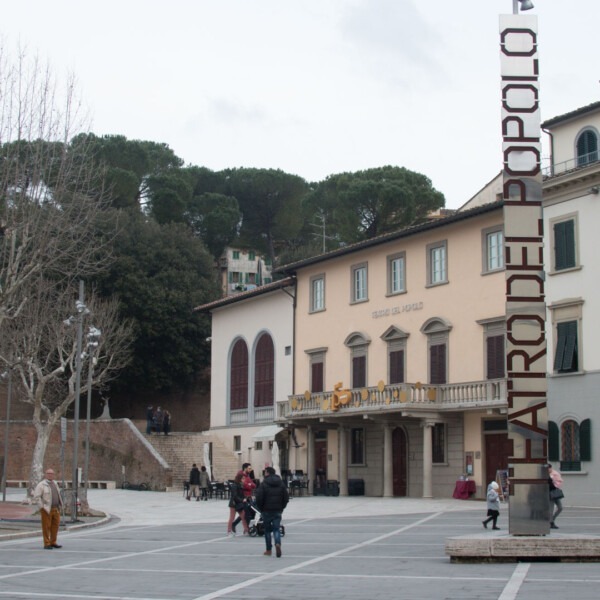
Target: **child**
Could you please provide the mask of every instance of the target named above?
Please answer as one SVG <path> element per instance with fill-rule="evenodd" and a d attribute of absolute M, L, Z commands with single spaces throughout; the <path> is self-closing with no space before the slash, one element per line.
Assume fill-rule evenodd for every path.
<path fill-rule="evenodd" d="M 487 490 L 487 514 L 488 518 L 482 522 L 483 526 L 487 529 L 487 524 L 492 521 L 494 530 L 499 530 L 500 528 L 496 526 L 497 520 L 499 515 L 500 509 L 499 495 L 497 491 L 499 488 L 498 482 L 494 482 L 490 483 Z"/>

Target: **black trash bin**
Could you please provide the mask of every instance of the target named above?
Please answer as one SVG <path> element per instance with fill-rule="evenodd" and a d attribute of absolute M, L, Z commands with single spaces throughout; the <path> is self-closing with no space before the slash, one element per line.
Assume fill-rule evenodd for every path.
<path fill-rule="evenodd" d="M 327 484 L 326 493 L 327 496 L 339 496 L 339 481 L 333 480 L 327 480 Z"/>
<path fill-rule="evenodd" d="M 348 479 L 348 496 L 361 496 L 365 494 L 365 485 L 363 479 Z"/>

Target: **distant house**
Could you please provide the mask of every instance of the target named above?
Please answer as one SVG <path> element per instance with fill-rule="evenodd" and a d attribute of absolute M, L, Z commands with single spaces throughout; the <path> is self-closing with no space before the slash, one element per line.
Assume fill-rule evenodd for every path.
<path fill-rule="evenodd" d="M 219 279 L 224 297 L 255 289 L 259 286 L 272 283 L 271 262 L 253 250 L 227 247 L 218 261 Z"/>

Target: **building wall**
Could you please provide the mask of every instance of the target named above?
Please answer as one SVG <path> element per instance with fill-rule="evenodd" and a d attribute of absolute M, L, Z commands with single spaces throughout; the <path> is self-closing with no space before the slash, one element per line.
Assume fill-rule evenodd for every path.
<path fill-rule="evenodd" d="M 439 317 L 450 321 L 448 373 L 449 382 L 484 380 L 483 328 L 476 323 L 478 319 L 501 317 L 504 313 L 504 270 L 482 276 L 482 230 L 502 223 L 502 210 L 487 214 L 409 238 L 378 246 L 303 269 L 298 274 L 297 342 L 295 393 L 302 393 L 310 387 L 310 360 L 304 351 L 326 346 L 324 389 L 331 390 L 336 382 L 342 381 L 344 386 L 350 386 L 350 354 L 343 342 L 351 332 L 362 332 L 372 338 L 368 350 L 367 375 L 368 385 L 376 385 L 379 380 L 387 382 L 387 344 L 379 338 L 392 324 L 410 334 L 407 343 L 406 382 L 428 382 L 427 337 L 419 331 L 427 319 Z M 426 287 L 426 248 L 428 244 L 447 239 L 448 271 L 449 284 Z M 401 251 L 406 251 L 407 293 L 399 295 L 387 296 L 387 256 Z M 350 305 L 351 265 L 368 262 L 368 302 Z M 309 314 L 310 279 L 325 272 L 325 311 Z"/>
<path fill-rule="evenodd" d="M 117 486 L 121 485 L 124 479 L 133 484 L 147 483 L 150 489 L 160 491 L 173 485 L 171 470 L 128 419 L 90 421 L 90 450 L 89 477 L 90 481 L 115 481 Z M 31 421 L 10 421 L 7 480 L 23 480 L 29 477 L 37 433 Z M 64 447 L 64 472 L 62 467 L 61 450 L 61 430 L 59 424 L 52 430 L 45 457 L 45 466 L 52 465 L 57 474 L 57 480 L 72 480 L 73 457 L 73 421 L 68 421 L 66 440 Z M 78 459 L 78 464 L 83 467 L 85 454 L 85 423 L 80 421 Z M 5 422 L 0 422 L 0 448 L 4 448 Z"/>
<path fill-rule="evenodd" d="M 241 435 L 241 462 L 252 462 L 262 465 L 272 462 L 268 441 L 263 441 L 263 451 L 258 453 L 248 450 L 254 446 L 253 435 L 268 423 L 249 423 L 231 427 L 228 420 L 229 394 L 229 359 L 233 342 L 240 337 L 247 342 L 250 363 L 256 341 L 262 332 L 268 332 L 273 341 L 275 356 L 275 402 L 285 400 L 292 391 L 293 367 L 293 332 L 294 328 L 293 307 L 293 288 L 287 288 L 287 292 L 280 289 L 266 294 L 247 299 L 215 309 L 212 314 L 211 357 L 211 432 L 219 438 L 233 453 L 233 440 L 236 435 Z M 249 402 L 252 402 L 252 389 L 249 394 Z"/>
<path fill-rule="evenodd" d="M 550 420 L 560 426 L 565 420 L 574 420 L 579 423 L 586 419 L 591 420 L 591 461 L 582 461 L 580 471 L 563 471 L 565 499 L 565 505 L 591 506 L 600 507 L 600 446 L 598 432 L 600 428 L 600 406 L 597 393 L 600 388 L 600 349 L 595 338 L 600 328 L 600 269 L 597 258 L 597 232 L 600 221 L 600 196 L 591 189 L 600 185 L 600 162 L 544 182 L 544 229 L 547 241 L 544 250 L 544 260 L 547 272 L 546 287 L 548 354 L 547 364 L 548 378 L 548 410 Z M 556 343 L 551 306 L 570 300 L 581 301 L 581 313 L 579 371 L 575 373 L 554 374 Z M 552 273 L 552 261 L 554 250 L 552 242 L 552 224 L 555 219 L 572 215 L 576 217 L 576 244 L 578 251 L 578 267 L 561 272 Z M 600 134 L 600 110 L 582 115 L 576 119 L 566 123 L 558 123 L 551 128 L 554 138 L 554 164 L 573 159 L 576 155 L 575 137 L 589 124 Z"/>

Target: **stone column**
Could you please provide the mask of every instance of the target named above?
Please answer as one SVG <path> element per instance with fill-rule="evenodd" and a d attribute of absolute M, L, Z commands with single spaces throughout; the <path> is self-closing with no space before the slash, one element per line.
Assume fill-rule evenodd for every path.
<path fill-rule="evenodd" d="M 347 496 L 348 494 L 348 432 L 347 428 L 340 426 L 338 430 L 339 460 L 339 488 L 340 496 Z"/>
<path fill-rule="evenodd" d="M 314 489 L 314 480 L 316 475 L 315 470 L 314 441 L 314 431 L 312 426 L 307 426 L 307 471 L 306 475 L 308 479 L 308 487 L 307 494 L 311 496 Z"/>
<path fill-rule="evenodd" d="M 423 433 L 423 498 L 432 498 L 432 429 L 435 423 L 424 419 L 422 423 Z"/>
<path fill-rule="evenodd" d="M 384 436 L 383 459 L 383 497 L 393 497 L 393 461 L 392 438 L 392 434 L 393 426 L 389 424 L 385 424 L 383 430 Z"/>

